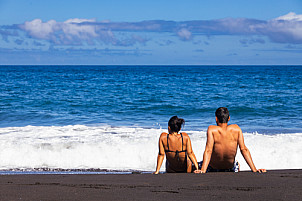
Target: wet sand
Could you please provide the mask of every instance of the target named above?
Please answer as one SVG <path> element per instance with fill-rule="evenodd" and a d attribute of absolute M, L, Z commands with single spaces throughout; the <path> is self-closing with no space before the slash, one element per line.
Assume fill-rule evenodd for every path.
<path fill-rule="evenodd" d="M 0 200 L 29 200 L 33 201 L 38 200 L 112 200 L 254 200 L 302 200 L 302 169 L 298 170 L 276 170 L 261 174 L 248 172 L 232 173 L 210 173 L 198 175 L 196 174 L 165 174 L 155 175 L 149 174 L 99 175 L 0 175 Z"/>

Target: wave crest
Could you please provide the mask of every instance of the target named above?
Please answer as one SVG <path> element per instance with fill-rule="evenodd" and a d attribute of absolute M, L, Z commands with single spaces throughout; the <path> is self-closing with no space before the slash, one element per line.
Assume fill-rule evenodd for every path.
<path fill-rule="evenodd" d="M 0 170 L 21 169 L 46 169 L 50 170 L 63 169 L 83 170 L 96 169 L 105 169 L 111 171 L 115 170 L 124 171 L 130 170 L 147 171 L 151 171 L 155 170 L 158 150 L 158 138 L 163 129 L 151 129 L 136 127 L 114 127 L 106 125 L 98 126 L 92 126 L 75 125 L 71 126 L 53 126 L 49 127 L 37 126 L 15 127 L 0 128 Z M 302 148 L 300 143 L 302 139 L 302 133 L 290 134 L 264 135 L 256 133 L 245 133 L 245 142 L 251 153 L 256 167 L 270 169 L 291 169 L 302 168 L 302 159 L 301 161 Z M 198 160 L 201 161 L 206 141 L 206 131 L 186 131 L 190 136 L 192 143 L 193 149 Z M 241 170 L 247 170 L 249 169 L 239 151 L 236 158 L 241 165 Z M 164 164 L 161 170 L 164 171 Z"/>

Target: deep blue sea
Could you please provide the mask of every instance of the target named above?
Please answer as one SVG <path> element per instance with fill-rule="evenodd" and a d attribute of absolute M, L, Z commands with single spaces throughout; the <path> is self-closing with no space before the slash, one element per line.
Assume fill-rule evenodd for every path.
<path fill-rule="evenodd" d="M 302 132 L 302 66 L 0 66 L 0 127 L 33 125 L 37 126 L 49 126 L 105 124 L 116 126 L 138 126 L 155 128 L 159 125 L 166 127 L 168 119 L 175 114 L 186 120 L 186 128 L 194 130 L 206 130 L 209 124 L 215 124 L 215 110 L 222 106 L 230 108 L 231 122 L 240 125 L 245 131 L 252 132 L 256 131 L 271 134 Z"/>
<path fill-rule="evenodd" d="M 268 137 L 298 134 L 300 139 L 302 131 L 302 66 L 147 66 L 59 66 L 0 66 L 0 133 L 0 158 L 2 162 L 0 169 L 27 168 L 93 168 L 116 169 L 152 169 L 155 164 L 157 148 L 156 142 L 161 131 L 165 131 L 170 117 L 176 115 L 185 119 L 186 123 L 184 129 L 188 134 L 202 137 L 196 137 L 196 147 L 202 151 L 200 143 L 204 143 L 204 135 L 209 124 L 215 124 L 215 110 L 222 106 L 229 108 L 231 118 L 230 123 L 236 123 L 253 139 L 258 135 Z M 121 163 L 126 156 L 117 154 L 117 162 L 112 162 L 107 156 L 97 163 L 88 162 L 96 159 L 80 155 L 81 147 L 87 154 L 91 152 L 103 154 L 104 146 L 116 146 L 123 142 L 128 149 L 139 148 L 142 140 L 150 141 L 150 135 L 156 144 L 149 149 L 154 149 L 148 161 L 144 161 L 141 155 L 136 156 L 142 161 L 132 167 L 130 162 Z M 46 150 L 45 154 L 59 152 L 53 158 L 57 157 L 64 151 L 69 151 L 74 148 L 78 151 L 75 157 L 86 157 L 88 161 L 64 163 L 65 158 L 70 158 L 70 154 L 63 155 L 57 164 L 54 159 L 45 162 L 42 150 Z M 21 153 L 37 155 L 37 159 L 26 161 Z M 19 157 L 21 162 L 14 162 L 8 157 Z M 301 158 L 295 167 L 302 167 Z M 135 140 L 139 140 L 136 144 L 128 145 Z M 11 152 L 2 147 L 7 145 Z M 91 146 L 95 149 L 90 150 Z"/>

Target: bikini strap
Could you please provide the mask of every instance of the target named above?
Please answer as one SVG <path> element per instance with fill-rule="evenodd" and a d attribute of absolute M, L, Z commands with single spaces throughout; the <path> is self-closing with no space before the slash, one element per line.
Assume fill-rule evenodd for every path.
<path fill-rule="evenodd" d="M 167 143 L 168 151 L 167 149 L 168 153 L 170 151 L 169 146 L 169 132 L 167 135 Z"/>
<path fill-rule="evenodd" d="M 181 132 L 180 135 L 181 133 L 182 143 L 182 151 L 184 151 L 183 146 L 184 145 L 183 140 L 183 136 Z"/>
<path fill-rule="evenodd" d="M 182 142 L 182 150 L 181 151 L 175 150 L 177 151 L 171 151 L 169 148 L 169 134 L 167 134 L 167 147 L 169 149 L 164 151 L 166 152 L 175 152 L 178 156 L 178 153 L 182 152 L 186 152 L 186 150 L 184 150 L 183 146 L 184 148 L 184 142 L 182 133 L 179 134 L 181 134 Z"/>

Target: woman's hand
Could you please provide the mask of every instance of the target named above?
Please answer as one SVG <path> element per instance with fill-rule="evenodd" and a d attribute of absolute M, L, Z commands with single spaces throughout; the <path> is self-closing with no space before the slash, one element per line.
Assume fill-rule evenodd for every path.
<path fill-rule="evenodd" d="M 256 172 L 260 173 L 264 173 L 267 172 L 266 169 L 257 169 Z"/>
<path fill-rule="evenodd" d="M 198 173 L 202 174 L 203 172 L 200 170 L 195 170 L 194 173 Z"/>

